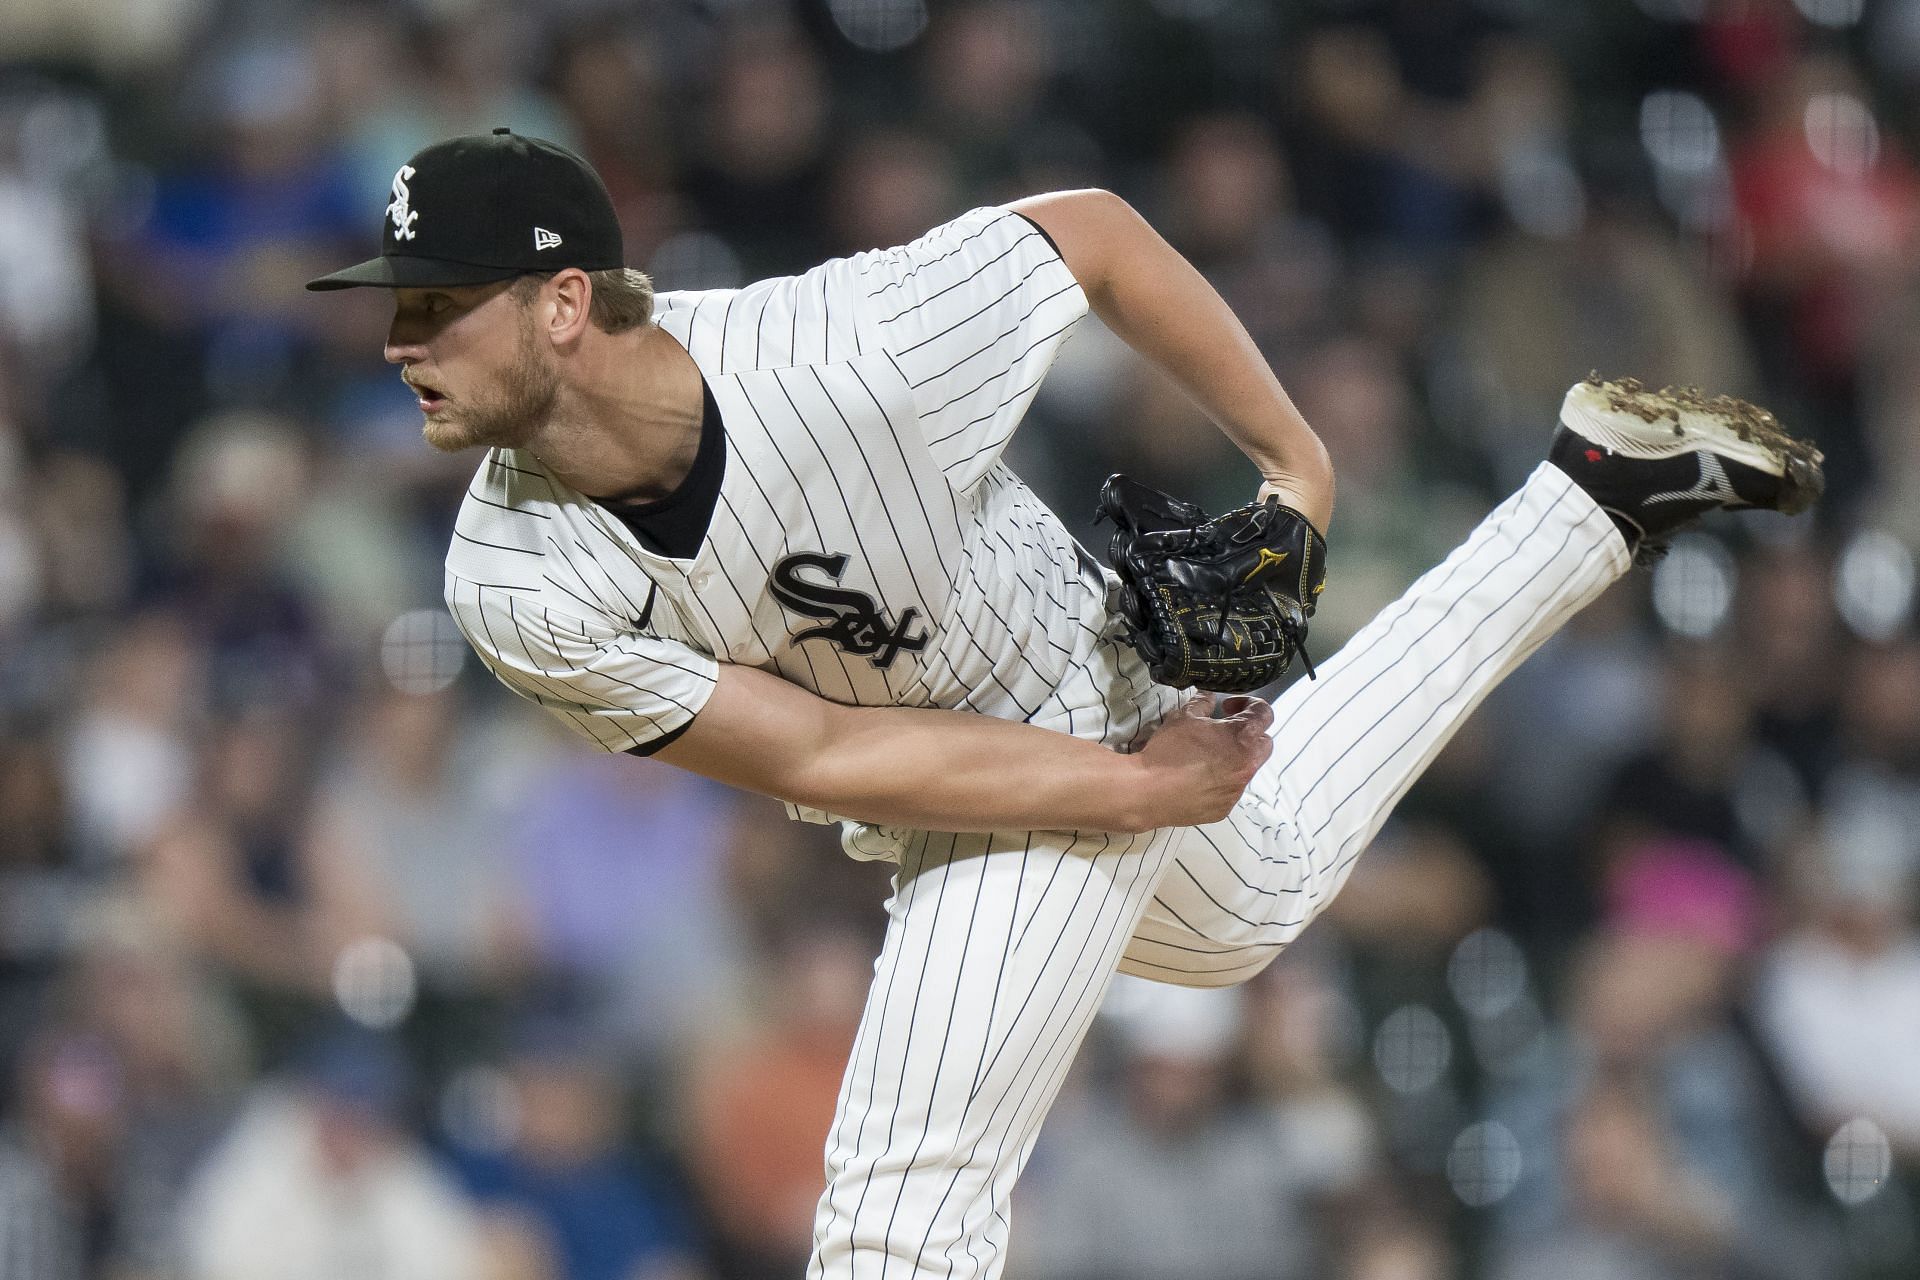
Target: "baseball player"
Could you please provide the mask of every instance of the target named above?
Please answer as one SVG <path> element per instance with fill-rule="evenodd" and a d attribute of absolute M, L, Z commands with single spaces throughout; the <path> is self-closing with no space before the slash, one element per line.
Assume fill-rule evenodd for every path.
<path fill-rule="evenodd" d="M 897 862 L 887 932 L 831 1130 L 810 1277 L 995 1277 L 1001 1270 L 1012 1184 L 1114 972 L 1192 986 L 1230 985 L 1257 972 L 1326 905 L 1402 793 L 1494 683 L 1675 527 L 1717 507 L 1803 507 L 1818 489 L 1818 456 L 1750 407 L 1590 382 L 1570 391 L 1544 464 L 1457 551 L 1274 704 L 1242 697 L 1215 708 L 1151 678 L 1117 575 L 1095 564 L 999 457 L 1058 351 L 1088 310 L 1187 390 L 1260 469 L 1263 495 L 1315 544 L 1332 511 L 1327 457 L 1238 322 L 1202 278 L 1122 201 L 1102 191 L 1064 192 L 968 212 L 906 246 L 860 254 L 739 289 L 652 295 L 644 277 L 624 269 L 616 216 L 596 175 L 566 149 L 501 130 L 426 147 L 395 174 L 379 256 L 308 286 L 391 288 L 397 305 L 385 352 L 417 395 L 432 446 L 485 449 L 458 517 L 444 582 L 451 615 L 497 677 L 607 750 L 648 755 L 786 802 L 795 817 L 840 822 L 851 855 Z"/>

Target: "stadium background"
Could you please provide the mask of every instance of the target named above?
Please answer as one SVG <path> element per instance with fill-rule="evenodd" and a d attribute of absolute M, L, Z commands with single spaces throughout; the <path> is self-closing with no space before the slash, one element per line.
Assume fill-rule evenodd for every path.
<path fill-rule="evenodd" d="M 573 0 L 517 5 L 471 0 L 9 0 L 0 11 L 0 1279 L 798 1277 L 828 1115 L 880 924 L 885 872 L 841 857 L 829 832 L 652 763 L 589 755 L 483 677 L 441 611 L 438 566 L 469 460 L 431 456 L 407 392 L 378 359 L 384 297 L 303 295 L 303 279 L 366 253 L 398 159 L 437 137 L 504 124 L 581 148 L 609 182 L 634 262 L 666 288 L 732 284 L 908 237 L 972 205 L 1063 186 L 1104 185 L 1131 199 L 1232 301 L 1335 456 L 1341 483 L 1322 647 L 1389 598 L 1540 456 L 1561 390 L 1591 368 L 1755 396 L 1827 449 L 1832 498 L 1813 521 L 1722 520 L 1604 599 L 1503 687 L 1414 792 L 1327 918 L 1253 986 L 1207 999 L 1124 985 L 1088 1046 L 1020 1190 L 1011 1280 L 1877 1279 L 1920 1275 L 1920 935 L 1920 661 L 1912 598 L 1920 525 L 1920 3 L 1915 0 L 1000 0 Z M 1218 506 L 1250 495 L 1254 476 L 1201 418 L 1089 321 L 1046 385 L 1013 460 L 1079 529 L 1099 476 L 1121 467 Z"/>

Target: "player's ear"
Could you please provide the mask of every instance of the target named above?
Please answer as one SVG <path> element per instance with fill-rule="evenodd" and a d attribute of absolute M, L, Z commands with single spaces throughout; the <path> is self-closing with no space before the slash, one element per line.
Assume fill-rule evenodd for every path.
<path fill-rule="evenodd" d="M 556 346 L 566 346 L 578 341 L 590 324 L 592 285 L 586 273 L 576 268 L 568 268 L 559 272 L 549 281 L 551 308 L 547 318 L 548 336 Z"/>

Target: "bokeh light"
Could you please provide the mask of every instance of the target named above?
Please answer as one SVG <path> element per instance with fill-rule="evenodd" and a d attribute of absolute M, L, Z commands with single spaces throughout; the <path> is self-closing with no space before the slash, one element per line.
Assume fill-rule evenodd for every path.
<path fill-rule="evenodd" d="M 925 0 L 828 0 L 828 9 L 836 25 L 849 42 L 862 49 L 873 52 L 891 52 L 904 48 L 918 38 L 927 28 L 929 16 Z"/>
<path fill-rule="evenodd" d="M 1892 1168 L 1892 1149 L 1886 1133 L 1869 1118 L 1856 1117 L 1845 1122 L 1832 1134 L 1824 1149 L 1822 1166 L 1827 1184 L 1836 1199 L 1847 1205 L 1860 1205 L 1879 1195 L 1884 1188 Z"/>
<path fill-rule="evenodd" d="M 1526 992 L 1529 972 L 1524 954 L 1509 934 L 1497 928 L 1482 928 L 1471 933 L 1458 944 L 1448 962 L 1447 979 L 1449 989 L 1457 1003 L 1472 1017 L 1485 1019 L 1500 1015 Z"/>
<path fill-rule="evenodd" d="M 1687 91 L 1659 90 L 1648 94 L 1641 102 L 1639 116 L 1641 142 L 1648 156 L 1661 168 L 1688 174 L 1699 174 L 1711 170 L 1721 159 L 1721 143 L 1718 125 L 1712 110 L 1700 95 Z"/>
<path fill-rule="evenodd" d="M 1878 161 L 1881 145 L 1879 127 L 1866 103 L 1850 93 L 1826 92 L 1811 97 L 1804 111 L 1803 125 L 1807 143 L 1817 160 L 1840 176 L 1852 179 L 1863 177 Z"/>
<path fill-rule="evenodd" d="M 1813 24 L 1831 29 L 1843 29 L 1859 22 L 1865 10 L 1865 0 L 1793 0 L 1794 7 Z"/>
<path fill-rule="evenodd" d="M 1896 636 L 1913 616 L 1916 571 L 1912 553 L 1899 540 L 1883 532 L 1869 529 L 1861 531 L 1848 541 L 1838 562 L 1834 582 L 1834 600 L 1841 617 L 1856 634 L 1869 641 L 1884 642 Z"/>
<path fill-rule="evenodd" d="M 1653 569 L 1653 603 L 1659 621 L 1672 632 L 1695 640 L 1710 637 L 1726 622 L 1734 597 L 1738 573 L 1733 557 L 1718 540 L 1706 535 L 1684 534 L 1674 538 L 1668 553 Z"/>
<path fill-rule="evenodd" d="M 470 648 L 445 610 L 414 610 L 398 616 L 385 630 L 381 644 L 381 666 L 392 687 L 406 694 L 424 695 L 444 690 L 460 676 Z"/>
<path fill-rule="evenodd" d="M 1519 1183 L 1523 1169 L 1522 1148 L 1510 1129 L 1498 1121 L 1484 1121 L 1469 1126 L 1461 1131 L 1453 1141 L 1446 1160 L 1446 1174 L 1449 1186 L 1463 1203 L 1473 1208 L 1484 1208 L 1505 1199 Z"/>
<path fill-rule="evenodd" d="M 1388 1015 L 1376 1031 L 1373 1048 L 1374 1063 L 1383 1081 L 1397 1093 L 1418 1094 L 1433 1088 L 1440 1081 L 1452 1059 L 1452 1038 L 1444 1023 L 1433 1010 L 1423 1005 L 1414 1004 L 1401 1007 Z"/>
<path fill-rule="evenodd" d="M 414 1008 L 417 991 L 416 971 L 412 959 L 400 945 L 388 938 L 364 937 L 345 945 L 337 955 L 333 969 L 333 990 L 341 1010 L 355 1022 L 375 1030 L 389 1030 L 403 1023 Z"/>

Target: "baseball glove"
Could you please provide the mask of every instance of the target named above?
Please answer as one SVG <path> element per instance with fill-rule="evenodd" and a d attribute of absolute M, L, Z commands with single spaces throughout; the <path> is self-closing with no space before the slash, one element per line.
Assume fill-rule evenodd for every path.
<path fill-rule="evenodd" d="M 1122 583 L 1118 608 L 1128 628 L 1127 640 L 1145 660 L 1154 679 L 1162 684 L 1223 692 L 1247 692 L 1268 685 L 1285 672 L 1298 651 L 1310 677 L 1315 673 L 1303 646 L 1325 574 L 1325 541 L 1302 514 L 1273 500 L 1244 506 L 1210 519 L 1201 508 L 1116 474 L 1102 488 L 1097 516 L 1117 525 L 1107 554 Z"/>

